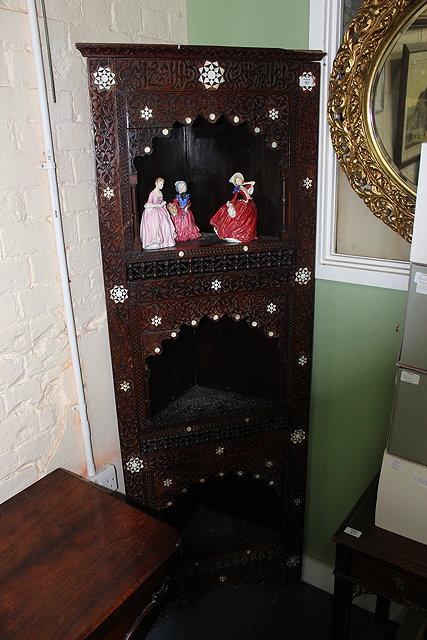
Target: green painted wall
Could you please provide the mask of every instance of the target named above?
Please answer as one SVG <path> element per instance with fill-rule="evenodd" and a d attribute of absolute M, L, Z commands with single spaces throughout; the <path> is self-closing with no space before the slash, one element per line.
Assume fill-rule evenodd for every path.
<path fill-rule="evenodd" d="M 187 0 L 187 13 L 188 35 L 189 44 L 221 45 L 229 46 L 279 47 L 291 49 L 308 48 L 308 38 L 309 0 L 301 0 L 297 3 L 293 0 L 267 0 L 263 2 L 256 0 Z"/>
<path fill-rule="evenodd" d="M 316 295 L 311 420 L 308 468 L 305 549 L 307 555 L 332 565 L 335 551 L 330 539 L 339 524 L 379 468 L 387 436 L 394 384 L 394 372 L 401 336 L 395 329 L 396 324 L 402 325 L 406 296 L 404 292 L 326 281 L 316 281 Z M 232 2 L 204 0 L 187 0 L 189 44 L 277 47 L 303 49 L 308 48 L 309 0 L 264 0 L 236 0 Z"/>
<path fill-rule="evenodd" d="M 313 371 L 311 401 L 311 422 L 309 446 L 305 540 L 305 551 L 307 555 L 333 565 L 335 549 L 330 539 L 346 514 L 379 469 L 387 438 L 394 386 L 395 367 L 401 340 L 401 331 L 396 332 L 396 324 L 402 328 L 406 301 L 406 292 L 320 280 L 316 280 L 316 294 Z"/>

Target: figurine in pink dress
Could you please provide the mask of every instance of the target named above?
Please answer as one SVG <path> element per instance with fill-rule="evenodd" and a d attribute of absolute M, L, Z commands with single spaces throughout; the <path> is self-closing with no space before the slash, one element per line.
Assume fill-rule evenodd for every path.
<path fill-rule="evenodd" d="M 247 242 L 257 239 L 256 229 L 257 221 L 257 208 L 252 198 L 255 181 L 245 182 L 242 173 L 236 172 L 228 181 L 234 185 L 233 196 L 230 201 L 221 206 L 211 219 L 210 222 L 219 238 L 229 242 Z"/>
<path fill-rule="evenodd" d="M 166 207 L 166 203 L 163 198 L 162 190 L 164 183 L 164 178 L 157 178 L 155 182 L 155 187 L 150 193 L 142 215 L 140 229 L 140 235 L 143 249 L 157 249 L 174 246 L 176 234 L 174 227 Z"/>
<path fill-rule="evenodd" d="M 189 195 L 187 192 L 187 186 L 186 182 L 180 180 L 174 183 L 177 193 L 173 201 L 167 205 L 167 207 L 171 215 L 176 232 L 176 241 L 183 241 L 195 239 L 201 235 L 199 230 L 195 223 L 193 215 L 190 209 L 191 204 Z"/>

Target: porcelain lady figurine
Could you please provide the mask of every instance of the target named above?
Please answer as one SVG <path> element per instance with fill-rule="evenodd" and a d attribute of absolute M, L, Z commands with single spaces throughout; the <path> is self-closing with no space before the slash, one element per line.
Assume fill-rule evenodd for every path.
<path fill-rule="evenodd" d="M 211 219 L 210 222 L 219 238 L 229 242 L 247 242 L 257 239 L 256 231 L 257 217 L 257 208 L 252 198 L 255 181 L 245 182 L 242 173 L 236 172 L 228 181 L 234 185 L 233 195 L 230 201 L 220 207 L 220 208 Z"/>
<path fill-rule="evenodd" d="M 157 178 L 155 182 L 155 187 L 150 193 L 142 215 L 140 229 L 140 235 L 143 249 L 157 249 L 174 246 L 176 234 L 174 227 L 166 207 L 166 203 L 163 198 L 162 190 L 164 183 L 164 178 Z"/>
<path fill-rule="evenodd" d="M 169 203 L 167 207 L 172 216 L 172 220 L 176 231 L 176 241 L 183 241 L 195 239 L 201 235 L 199 230 L 195 223 L 193 215 L 190 209 L 191 204 L 189 195 L 187 192 L 187 185 L 185 181 L 180 180 L 175 182 L 175 186 L 177 193 L 172 203 Z"/>

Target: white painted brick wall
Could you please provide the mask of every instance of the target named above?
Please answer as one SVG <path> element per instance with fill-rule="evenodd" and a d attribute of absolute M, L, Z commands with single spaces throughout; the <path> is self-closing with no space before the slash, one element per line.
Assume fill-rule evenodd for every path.
<path fill-rule="evenodd" d="M 65 325 L 51 214 L 47 176 L 38 166 L 45 158 L 27 13 L 26 0 L 0 0 L 0 420 L 0 503 L 60 465 L 84 476 L 86 470 L 78 414 L 72 408 L 76 401 L 73 376 Z M 87 89 L 86 62 L 75 48 L 75 42 L 187 43 L 186 0 L 49 0 L 47 4 L 49 29 L 58 103 L 50 102 L 65 237 L 80 350 L 96 465 L 109 461 L 120 467 L 120 458 L 105 310 L 96 205 L 94 160 Z"/>

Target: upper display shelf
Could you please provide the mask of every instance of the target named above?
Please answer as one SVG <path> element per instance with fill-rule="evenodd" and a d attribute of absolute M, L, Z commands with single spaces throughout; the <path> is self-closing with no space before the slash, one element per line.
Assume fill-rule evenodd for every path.
<path fill-rule="evenodd" d="M 109 230 L 108 245 L 126 252 L 142 251 L 142 261 L 149 252 L 176 247 L 200 238 L 196 248 L 207 253 L 218 253 L 218 244 L 203 241 L 215 232 L 222 244 L 257 243 L 287 240 L 288 247 L 297 248 L 296 238 L 303 229 L 301 222 L 315 206 L 317 127 L 313 127 L 313 118 L 317 117 L 321 52 L 225 47 L 153 45 L 79 44 L 77 48 L 87 58 L 97 164 L 98 197 L 100 216 Z"/>

